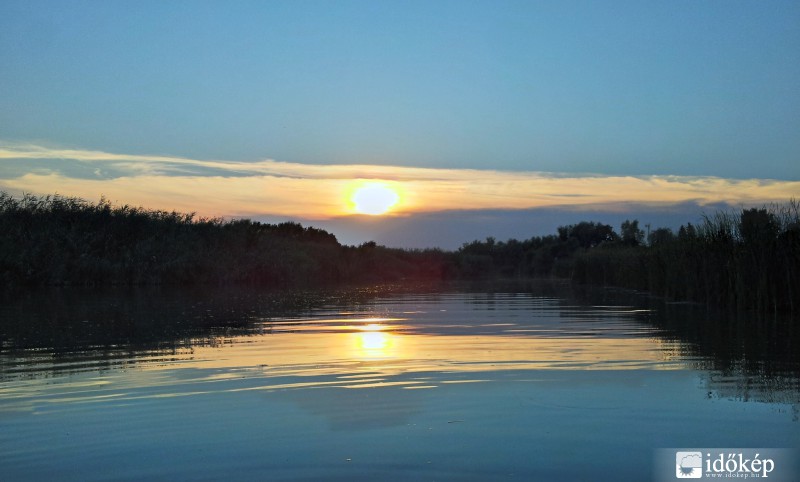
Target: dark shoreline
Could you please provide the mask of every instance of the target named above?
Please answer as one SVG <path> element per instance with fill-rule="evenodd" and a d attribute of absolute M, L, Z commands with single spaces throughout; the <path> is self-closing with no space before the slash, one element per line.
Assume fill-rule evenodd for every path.
<path fill-rule="evenodd" d="M 764 315 L 784 313 L 794 316 L 800 311 L 800 205 L 795 201 L 765 208 L 715 213 L 698 226 L 683 225 L 677 234 L 666 228 L 655 228 L 646 239 L 636 220 L 623 222 L 619 234 L 610 226 L 591 222 L 559 227 L 557 234 L 526 239 L 471 241 L 455 251 L 397 249 L 366 242 L 358 246 L 341 245 L 332 233 L 290 222 L 274 225 L 245 220 L 198 219 L 192 214 L 150 210 L 128 206 L 113 206 L 105 200 L 95 204 L 80 199 L 57 196 L 15 198 L 0 191 L 0 287 L 26 289 L 38 286 L 102 287 L 111 286 L 256 286 L 271 289 L 309 289 L 351 285 L 422 283 L 459 280 L 526 279 L 568 279 L 581 284 L 629 288 L 662 296 L 668 301 L 683 301 Z"/>

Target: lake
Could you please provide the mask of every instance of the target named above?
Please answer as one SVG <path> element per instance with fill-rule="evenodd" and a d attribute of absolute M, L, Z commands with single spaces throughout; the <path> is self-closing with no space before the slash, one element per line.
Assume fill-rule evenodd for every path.
<path fill-rule="evenodd" d="M 796 329 L 786 320 L 716 314 L 699 305 L 676 304 L 621 291 L 576 288 L 567 284 L 538 282 L 464 286 L 458 285 L 268 293 L 250 289 L 201 290 L 149 289 L 103 290 L 69 289 L 5 293 L 0 314 L 0 476 L 5 480 L 644 480 L 658 477 L 657 449 L 715 447 L 800 447 L 800 372 Z"/>

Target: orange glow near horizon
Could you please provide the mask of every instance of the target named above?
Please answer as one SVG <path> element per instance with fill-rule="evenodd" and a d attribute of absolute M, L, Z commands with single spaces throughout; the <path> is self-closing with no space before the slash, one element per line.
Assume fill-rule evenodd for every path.
<path fill-rule="evenodd" d="M 623 211 L 631 204 L 662 206 L 686 202 L 700 204 L 761 205 L 796 198 L 800 188 L 800 181 L 662 175 L 642 176 L 557 174 L 537 172 L 509 172 L 490 170 L 429 168 L 381 165 L 315 165 L 267 160 L 248 162 L 120 154 L 97 151 L 52 149 L 40 146 L 11 144 L 0 141 L 0 161 L 25 165 L 28 159 L 51 159 L 56 167 L 51 169 L 31 168 L 15 177 L 0 179 L 0 189 L 15 195 L 26 193 L 44 195 L 56 193 L 95 201 L 103 197 L 115 204 L 137 205 L 150 209 L 175 210 L 210 217 L 286 216 L 311 220 L 324 220 L 353 215 L 392 216 L 458 210 L 512 210 L 554 207 L 591 210 L 616 209 Z M 69 169 L 91 167 L 96 177 L 69 175 Z"/>

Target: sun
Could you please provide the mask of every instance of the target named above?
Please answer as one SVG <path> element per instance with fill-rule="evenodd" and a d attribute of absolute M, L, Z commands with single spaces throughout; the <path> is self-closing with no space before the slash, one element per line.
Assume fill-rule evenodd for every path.
<path fill-rule="evenodd" d="M 381 215 L 386 213 L 399 202 L 400 198 L 398 192 L 387 185 L 382 183 L 367 183 L 355 189 L 350 198 L 354 211 L 361 214 L 374 215 Z"/>

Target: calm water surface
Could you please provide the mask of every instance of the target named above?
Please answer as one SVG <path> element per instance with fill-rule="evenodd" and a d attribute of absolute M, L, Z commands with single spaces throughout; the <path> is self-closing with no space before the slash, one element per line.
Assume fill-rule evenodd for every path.
<path fill-rule="evenodd" d="M 656 448 L 675 447 L 800 447 L 800 381 L 794 331 L 783 321 L 713 316 L 703 309 L 605 291 L 577 292 L 567 286 L 523 285 L 510 287 L 404 290 L 395 293 L 364 290 L 273 295 L 249 291 L 201 292 L 146 290 L 101 293 L 73 290 L 8 295 L 0 311 L 0 475 L 8 480 L 650 480 Z"/>

